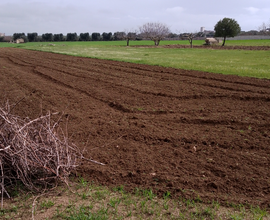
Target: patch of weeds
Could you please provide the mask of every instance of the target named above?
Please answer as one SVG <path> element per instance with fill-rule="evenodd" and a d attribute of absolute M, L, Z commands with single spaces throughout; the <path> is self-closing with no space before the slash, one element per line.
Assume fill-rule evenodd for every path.
<path fill-rule="evenodd" d="M 131 206 L 129 205 L 133 204 L 133 200 L 131 196 L 129 195 L 125 195 L 127 196 L 123 199 L 123 203 L 127 206 Z"/>
<path fill-rule="evenodd" d="M 164 198 L 163 207 L 166 211 L 167 210 L 169 209 L 169 204 L 168 204 L 170 200 L 171 194 L 168 190 L 167 192 L 163 194 L 163 200 Z"/>
<path fill-rule="evenodd" d="M 65 218 L 63 217 L 65 217 L 62 211 L 59 210 L 61 209 L 58 209 L 62 207 L 57 207 L 56 209 L 56 213 L 54 214 L 53 219 Z"/>
<path fill-rule="evenodd" d="M 4 216 L 9 213 L 15 213 L 16 214 L 18 210 L 18 206 L 14 205 L 10 208 L 6 209 L 0 209 L 0 216 Z"/>
<path fill-rule="evenodd" d="M 122 185 L 120 186 L 118 186 L 114 188 L 113 189 L 114 192 L 119 192 L 124 193 L 124 186 Z"/>
<path fill-rule="evenodd" d="M 170 198 L 171 194 L 168 190 L 167 193 L 166 191 L 163 195 L 164 200 L 166 200 Z"/>
<path fill-rule="evenodd" d="M 129 210 L 126 217 L 131 217 L 132 216 L 132 212 L 130 211 Z"/>
<path fill-rule="evenodd" d="M 144 200 L 140 202 L 142 210 L 143 209 L 144 209 L 146 205 L 146 202 L 148 201 Z"/>
<path fill-rule="evenodd" d="M 212 208 L 217 209 L 218 210 L 220 206 L 220 204 L 216 201 L 213 200 L 212 203 Z"/>
<path fill-rule="evenodd" d="M 244 220 L 244 216 L 243 213 L 236 213 L 232 214 L 229 214 L 228 218 L 229 216 L 229 219 L 234 220 Z"/>
<path fill-rule="evenodd" d="M 141 196 L 141 190 L 140 189 L 136 187 L 135 190 L 135 196 L 137 196 L 137 197 Z"/>
<path fill-rule="evenodd" d="M 117 207 L 120 203 L 121 202 L 121 198 L 114 198 L 110 199 L 110 200 L 108 204 L 109 205 L 114 208 L 118 208 Z"/>
<path fill-rule="evenodd" d="M 53 206 L 54 206 L 55 203 L 53 201 L 49 200 L 47 201 L 45 201 L 41 202 L 40 207 L 42 208 L 46 208 L 47 209 Z"/>
<path fill-rule="evenodd" d="M 268 215 L 268 212 L 265 210 L 260 209 L 260 208 L 259 206 L 255 207 L 252 207 L 252 205 L 250 209 L 253 215 L 254 219 L 258 219 L 259 220 L 264 219 L 262 218 Z"/>
<path fill-rule="evenodd" d="M 165 201 L 164 200 L 163 207 L 166 211 L 167 210 L 169 209 L 169 203 L 168 205 L 169 201 L 169 200 Z"/>
<path fill-rule="evenodd" d="M 185 200 L 187 199 L 183 199 L 183 203 L 185 204 L 186 208 L 190 208 L 195 206 L 195 202 L 192 200 L 189 199 Z"/>
<path fill-rule="evenodd" d="M 197 195 L 197 199 L 196 197 L 195 202 L 200 203 L 202 203 L 203 202 L 199 195 Z"/>
<path fill-rule="evenodd" d="M 142 192 L 144 197 L 150 200 L 151 200 L 156 196 L 151 189 L 149 190 L 143 190 Z"/>
<path fill-rule="evenodd" d="M 234 204 L 234 208 L 237 210 L 241 211 L 245 211 L 245 206 L 242 204 Z"/>
<path fill-rule="evenodd" d="M 25 188 L 23 184 L 22 183 L 18 181 L 15 185 L 16 186 L 12 185 L 12 187 L 8 187 L 7 190 L 9 194 L 12 198 L 17 197 L 21 196 L 20 195 L 20 192 L 25 192 Z"/>
<path fill-rule="evenodd" d="M 109 193 L 105 190 L 100 190 L 96 191 L 93 195 L 92 193 L 92 197 L 94 197 L 96 199 L 101 200 L 106 198 L 106 195 Z"/>
<path fill-rule="evenodd" d="M 86 200 L 88 198 L 89 194 L 90 193 L 85 193 L 85 192 L 81 194 L 80 195 L 83 200 Z"/>
<path fill-rule="evenodd" d="M 77 209 L 74 209 L 69 215 L 65 216 L 65 219 L 74 220 L 85 220 L 83 219 L 92 220 L 107 220 L 108 218 L 108 209 L 103 208 L 99 209 L 96 213 L 92 213 L 90 207 L 86 206 L 81 206 Z"/>
<path fill-rule="evenodd" d="M 88 183 L 83 177 L 80 177 L 79 180 L 79 182 L 81 186 L 85 187 L 89 184 Z"/>
<path fill-rule="evenodd" d="M 207 207 L 201 211 L 199 215 L 200 217 L 204 218 L 206 217 L 208 219 L 214 219 L 216 215 L 216 214 L 215 210 L 210 208 L 211 207 Z"/>

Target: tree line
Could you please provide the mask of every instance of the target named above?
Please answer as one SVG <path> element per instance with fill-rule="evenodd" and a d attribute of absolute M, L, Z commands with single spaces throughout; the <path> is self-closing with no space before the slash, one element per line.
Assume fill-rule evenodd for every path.
<path fill-rule="evenodd" d="M 148 39 L 154 41 L 154 45 L 158 46 L 161 40 L 165 38 L 174 38 L 176 37 L 185 38 L 189 40 L 191 47 L 194 38 L 199 37 L 206 37 L 203 32 L 186 33 L 178 35 L 172 33 L 167 25 L 162 23 L 156 22 L 146 23 L 139 28 L 139 32 L 133 31 L 115 32 L 113 35 L 110 31 L 109 33 L 103 32 L 102 34 L 95 32 L 90 35 L 89 33 L 81 33 L 78 36 L 77 33 L 68 33 L 65 37 L 62 33 L 58 34 L 46 33 L 41 35 L 41 36 L 36 33 L 28 33 L 26 36 L 25 33 L 13 33 L 13 39 L 14 41 L 19 38 L 23 38 L 27 42 L 37 42 L 42 41 L 46 42 L 59 41 L 109 41 L 126 40 L 128 47 L 130 40 L 137 40 Z M 241 28 L 237 21 L 231 18 L 223 18 L 222 20 L 218 21 L 214 27 L 214 31 L 210 37 L 223 37 L 223 42 L 222 46 L 224 46 L 227 38 L 236 36 L 241 33 Z M 265 23 L 259 28 L 260 32 L 270 34 L 270 23 L 268 27 Z"/>
<path fill-rule="evenodd" d="M 91 34 L 87 33 L 80 33 L 79 35 L 76 33 L 67 33 L 67 35 L 63 35 L 61 32 L 60 34 L 46 33 L 41 35 L 37 35 L 39 34 L 35 32 L 33 33 L 14 33 L 13 36 L 13 40 L 15 41 L 20 38 L 24 39 L 26 43 L 27 42 L 49 42 L 56 41 L 54 42 L 69 41 L 111 41 L 124 40 L 127 38 L 134 40 L 141 40 L 141 39 L 140 35 L 135 33 L 136 32 L 115 32 L 113 35 L 111 32 L 107 32 L 109 33 L 103 32 L 102 34 L 95 32 Z"/>

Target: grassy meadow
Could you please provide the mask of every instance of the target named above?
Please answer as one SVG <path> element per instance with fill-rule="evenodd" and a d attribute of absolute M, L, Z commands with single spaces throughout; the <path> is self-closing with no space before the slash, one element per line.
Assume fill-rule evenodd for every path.
<path fill-rule="evenodd" d="M 225 50 L 188 48 L 178 49 L 155 47 L 144 47 L 142 46 L 153 45 L 152 41 L 130 41 L 130 47 L 126 47 L 126 41 L 115 41 L 103 42 L 105 41 L 93 42 L 89 42 L 54 42 L 53 45 L 47 42 L 28 43 L 19 45 L 15 44 L 1 43 L 0 47 L 8 46 L 36 50 L 79 56 L 86 57 L 114 60 L 143 64 L 155 65 L 192 70 L 197 70 L 215 73 L 228 74 L 243 76 L 262 78 L 270 78 L 270 51 L 246 50 Z M 225 46 L 232 45 L 255 46 L 270 46 L 270 40 L 227 40 Z M 161 46 L 164 45 L 174 44 L 189 45 L 189 43 L 186 39 L 185 41 L 161 41 Z M 195 40 L 193 45 L 201 45 L 205 42 L 202 40 Z"/>

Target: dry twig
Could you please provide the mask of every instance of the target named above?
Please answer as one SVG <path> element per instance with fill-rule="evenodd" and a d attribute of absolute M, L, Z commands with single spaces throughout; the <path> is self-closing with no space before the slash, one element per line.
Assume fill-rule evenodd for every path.
<path fill-rule="evenodd" d="M 21 181 L 27 188 L 33 191 L 39 192 L 48 186 L 55 186 L 59 180 L 67 183 L 67 179 L 72 170 L 74 170 L 78 165 L 78 160 L 83 157 L 78 148 L 74 145 L 69 143 L 64 133 L 58 124 L 59 120 L 53 124 L 51 118 L 52 114 L 49 113 L 46 115 L 33 120 L 27 119 L 23 120 L 16 116 L 10 114 L 10 107 L 7 102 L 5 107 L 0 109 L 0 171 L 0 184 L 2 196 L 2 208 L 3 206 L 3 194 L 7 192 L 5 188 L 7 182 Z"/>

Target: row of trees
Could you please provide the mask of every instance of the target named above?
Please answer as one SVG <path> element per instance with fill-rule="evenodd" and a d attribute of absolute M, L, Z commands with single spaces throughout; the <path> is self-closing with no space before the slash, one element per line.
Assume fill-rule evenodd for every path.
<path fill-rule="evenodd" d="M 92 33 L 91 35 L 88 33 L 81 33 L 78 37 L 77 33 L 69 33 L 65 36 L 62 34 L 57 34 L 47 33 L 40 36 L 36 33 L 28 33 L 27 36 L 23 33 L 15 33 L 13 36 L 13 40 L 20 38 L 22 38 L 29 42 L 42 41 L 97 41 L 126 40 L 128 47 L 130 40 L 135 40 L 148 39 L 154 41 L 155 46 L 158 46 L 161 40 L 162 40 L 166 37 L 178 37 L 179 35 L 171 33 L 169 28 L 166 24 L 160 23 L 147 23 L 139 27 L 139 32 L 135 31 L 115 32 L 114 34 L 105 32 L 101 34 L 99 33 Z M 240 26 L 237 21 L 231 18 L 224 18 L 217 22 L 214 28 L 214 37 L 223 37 L 223 42 L 222 46 L 224 46 L 226 41 L 227 37 L 233 37 L 240 34 L 241 30 Z M 179 37 L 184 37 L 189 40 L 191 47 L 194 37 L 201 37 L 205 36 L 203 32 L 197 32 L 195 33 L 186 33 L 181 35 Z M 268 26 L 264 23 L 260 28 L 264 33 L 270 33 L 270 22 Z"/>
<path fill-rule="evenodd" d="M 58 34 L 46 33 L 39 36 L 38 33 L 27 33 L 27 35 L 24 33 L 14 33 L 13 35 L 13 39 L 14 41 L 20 38 L 24 39 L 27 42 L 38 42 L 65 41 L 105 41 L 130 40 L 141 40 L 140 35 L 135 32 L 115 32 L 113 35 L 111 32 L 107 33 L 105 32 L 101 34 L 96 32 L 91 34 L 87 33 L 80 33 L 80 35 L 77 35 L 77 33 L 68 33 L 65 37 L 62 33 Z"/>

